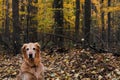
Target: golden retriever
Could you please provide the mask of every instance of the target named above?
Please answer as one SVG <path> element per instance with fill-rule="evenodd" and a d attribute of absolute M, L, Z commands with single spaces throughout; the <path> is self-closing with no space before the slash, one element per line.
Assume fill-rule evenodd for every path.
<path fill-rule="evenodd" d="M 24 62 L 22 63 L 20 72 L 18 76 L 17 75 L 17 80 L 44 80 L 44 67 L 42 63 L 41 62 L 40 49 L 40 45 L 37 43 L 27 43 L 29 44 L 24 44 L 21 49 L 22 50 Z"/>

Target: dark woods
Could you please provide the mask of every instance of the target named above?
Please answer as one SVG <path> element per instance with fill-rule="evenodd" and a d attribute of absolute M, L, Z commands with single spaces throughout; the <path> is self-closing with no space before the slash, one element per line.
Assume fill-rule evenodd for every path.
<path fill-rule="evenodd" d="M 104 5 L 105 0 L 101 0 L 97 2 L 99 3 L 96 7 L 95 2 L 92 2 L 92 0 L 85 0 L 85 3 L 80 0 L 76 0 L 71 4 L 69 0 L 68 1 L 60 0 L 43 1 L 33 0 L 12 0 L 12 3 L 8 0 L 3 0 L 2 3 L 2 14 L 4 17 L 2 21 L 1 20 L 1 25 L 0 44 L 8 51 L 13 51 L 15 54 L 20 53 L 20 49 L 22 44 L 24 43 L 31 42 L 38 42 L 41 44 L 42 48 L 43 49 L 47 48 L 52 50 L 53 51 L 55 47 L 59 50 L 69 49 L 74 47 L 77 48 L 82 48 L 86 49 L 88 48 L 98 52 L 115 52 L 119 51 L 120 48 L 118 48 L 120 45 L 120 39 L 119 37 L 120 33 L 119 22 L 116 21 L 120 18 L 119 13 L 119 11 L 106 11 L 104 10 L 105 6 L 110 7 L 114 7 L 115 3 L 119 3 L 119 0 L 116 0 L 116 2 L 109 0 L 107 1 L 107 5 Z M 71 16 L 67 16 L 67 20 L 65 15 L 71 11 L 69 7 L 66 8 L 65 4 L 67 4 L 73 5 L 73 14 L 71 13 L 74 17 L 74 21 L 70 21 Z M 47 6 L 42 8 L 43 3 L 45 5 L 50 2 L 51 8 L 50 8 L 47 13 Z M 45 17 L 46 15 L 49 17 L 48 13 L 52 15 L 51 20 L 46 20 L 49 19 Z M 44 26 L 45 24 L 50 22 L 51 21 L 50 25 Z M 97 9 L 97 6 L 100 6 L 100 9 Z M 10 12 L 10 8 L 12 8 L 12 12 Z M 40 15 L 40 11 L 41 12 L 43 16 Z M 3 9 L 5 5 L 6 9 Z M 98 21 L 98 15 L 100 19 Z M 41 3 L 42 5 L 37 5 Z M 38 15 L 39 16 L 41 17 L 39 19 Z M 12 17 L 10 16 L 12 13 Z M 92 14 L 95 13 L 95 15 Z M 49 26 L 50 30 L 48 28 Z"/>

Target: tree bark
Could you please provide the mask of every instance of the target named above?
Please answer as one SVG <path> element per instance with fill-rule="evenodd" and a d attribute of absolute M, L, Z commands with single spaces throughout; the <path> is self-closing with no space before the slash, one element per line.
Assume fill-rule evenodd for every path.
<path fill-rule="evenodd" d="M 55 9 L 54 14 L 54 19 L 55 21 L 54 26 L 54 30 L 55 34 L 62 35 L 63 35 L 63 28 L 64 30 L 63 23 L 63 0 L 54 0 L 53 7 Z M 58 47 L 63 47 L 64 42 L 64 38 L 63 37 L 59 37 L 55 36 L 54 41 L 55 41 L 55 45 L 56 43 Z"/>
<path fill-rule="evenodd" d="M 102 27 L 102 41 L 105 41 L 105 32 L 104 25 L 105 27 L 104 18 L 104 13 L 103 11 L 101 15 Z M 103 44 L 104 46 L 103 42 L 101 47 L 103 48 L 104 47 Z"/>
<path fill-rule="evenodd" d="M 111 32 L 110 34 L 111 30 L 111 12 L 108 12 L 108 47 L 110 47 L 110 42 Z M 112 6 L 111 5 L 111 0 L 108 0 L 108 7 Z"/>
<path fill-rule="evenodd" d="M 91 0 L 85 0 L 85 6 L 84 19 L 84 48 L 88 48 L 90 44 L 90 33 L 91 19 Z"/>
<path fill-rule="evenodd" d="M 20 22 L 22 30 L 22 33 L 23 37 L 22 35 L 23 42 L 27 42 L 26 39 L 26 33 L 25 32 L 26 28 L 25 30 L 26 24 L 26 14 L 20 14 Z M 26 6 L 24 3 L 25 0 L 19 0 L 20 8 L 20 12 L 26 13 L 26 8 L 25 10 Z"/>
<path fill-rule="evenodd" d="M 80 0 L 76 0 L 76 14 L 75 18 L 76 16 L 75 21 L 75 40 L 78 41 L 79 41 L 79 27 L 80 15 Z"/>
<path fill-rule="evenodd" d="M 37 40 L 37 28 L 38 24 L 37 20 L 34 20 L 35 16 L 36 14 L 37 16 L 38 8 L 32 5 L 32 3 L 37 3 L 38 1 L 37 0 L 33 1 L 32 0 L 28 0 L 27 13 L 28 13 L 27 16 L 27 26 L 26 30 L 27 36 L 27 42 L 36 42 Z M 31 15 L 30 16 L 30 14 L 31 14 Z"/>
<path fill-rule="evenodd" d="M 5 40 L 8 44 L 9 40 L 9 34 L 10 36 L 9 27 L 9 2 L 10 1 L 6 0 L 6 12 L 5 25 Z"/>
<path fill-rule="evenodd" d="M 5 7 L 5 2 L 6 1 L 2 0 L 2 16 L 5 16 L 4 5 Z M 4 30 L 5 26 L 5 20 L 3 18 L 2 23 L 2 33 L 5 33 L 5 28 Z"/>
<path fill-rule="evenodd" d="M 20 38 L 20 33 L 21 31 L 19 21 L 19 0 L 12 0 L 12 10 L 13 24 L 13 41 L 14 53 L 16 54 L 20 53 L 21 42 L 19 41 L 21 41 Z"/>
<path fill-rule="evenodd" d="M 104 16 L 104 12 L 101 13 L 101 17 L 102 29 L 101 35 L 102 37 L 102 41 L 105 41 L 105 31 L 104 26 L 105 28 Z M 101 44 L 101 48 L 103 49 L 104 48 L 104 44 L 102 42 Z M 102 0 L 101 3 L 102 4 L 104 0 Z M 103 9 L 103 6 L 102 7 Z"/>

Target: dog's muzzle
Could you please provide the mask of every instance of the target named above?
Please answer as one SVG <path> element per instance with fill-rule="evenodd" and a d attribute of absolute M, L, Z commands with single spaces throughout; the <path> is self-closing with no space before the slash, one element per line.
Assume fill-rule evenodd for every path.
<path fill-rule="evenodd" d="M 29 54 L 29 58 L 32 59 L 33 59 L 33 55 L 31 54 Z"/>

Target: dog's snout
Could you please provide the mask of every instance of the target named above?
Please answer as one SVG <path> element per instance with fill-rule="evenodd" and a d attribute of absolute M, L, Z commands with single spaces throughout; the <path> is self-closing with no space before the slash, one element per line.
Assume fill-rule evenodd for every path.
<path fill-rule="evenodd" d="M 29 54 L 29 58 L 33 58 L 33 55 L 31 54 Z"/>

